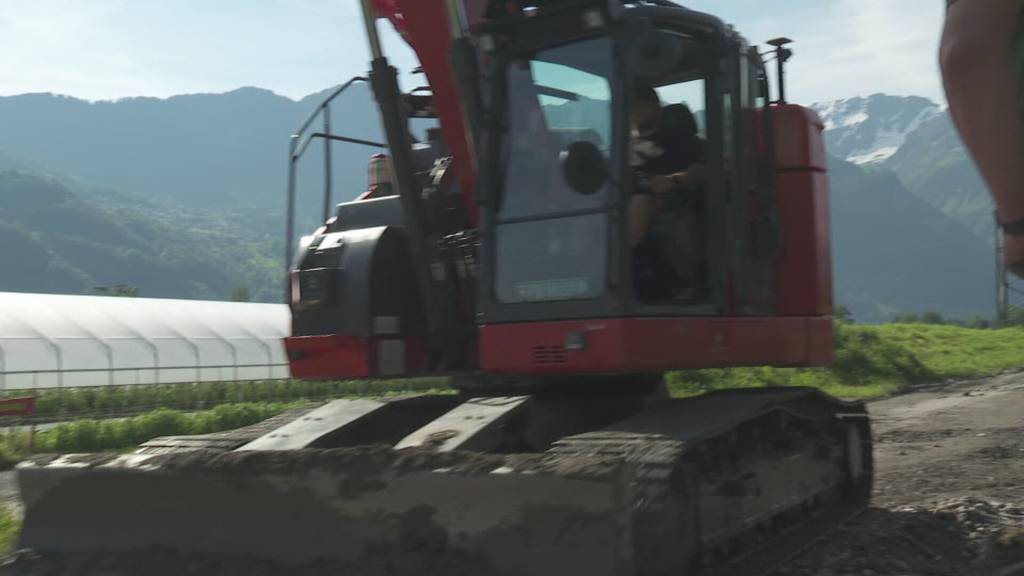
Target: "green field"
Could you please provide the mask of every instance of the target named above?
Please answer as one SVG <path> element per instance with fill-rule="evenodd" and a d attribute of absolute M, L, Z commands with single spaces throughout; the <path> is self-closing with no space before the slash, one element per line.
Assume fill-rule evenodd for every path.
<path fill-rule="evenodd" d="M 675 372 L 669 375 L 670 389 L 677 395 L 693 395 L 720 388 L 794 385 L 813 386 L 837 396 L 848 398 L 872 398 L 899 392 L 911 385 L 955 378 L 984 377 L 1008 369 L 1024 367 L 1024 328 L 1015 327 L 997 330 L 973 329 L 950 325 L 901 324 L 877 325 L 855 325 L 840 323 L 836 329 L 836 355 L 834 365 L 828 368 L 804 369 L 758 368 L 719 369 Z"/>

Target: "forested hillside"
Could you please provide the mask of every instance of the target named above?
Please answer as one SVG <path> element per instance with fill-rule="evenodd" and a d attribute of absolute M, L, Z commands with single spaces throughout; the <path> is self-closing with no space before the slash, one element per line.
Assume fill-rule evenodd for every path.
<path fill-rule="evenodd" d="M 137 287 L 141 296 L 228 299 L 233 291 L 244 286 L 255 299 L 279 300 L 283 284 L 279 261 L 274 261 L 282 245 L 280 240 L 255 233 L 226 218 L 178 209 L 165 209 L 158 203 L 138 199 L 130 204 L 124 195 L 78 194 L 54 178 L 10 170 L 0 172 L 0 271 L 0 291 L 32 291 L 79 294 L 91 292 L 95 287 L 123 284 Z"/>

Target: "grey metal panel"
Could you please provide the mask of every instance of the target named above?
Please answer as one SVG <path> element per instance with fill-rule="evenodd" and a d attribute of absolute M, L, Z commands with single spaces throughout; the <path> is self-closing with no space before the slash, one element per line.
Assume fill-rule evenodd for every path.
<path fill-rule="evenodd" d="M 402 340 L 382 340 L 377 341 L 378 374 L 382 376 L 397 376 L 403 374 L 405 370 L 405 342 Z"/>
<path fill-rule="evenodd" d="M 387 196 L 379 198 L 342 203 L 337 205 L 335 213 L 338 222 L 332 227 L 331 231 L 336 232 L 383 226 L 401 226 L 403 222 L 403 215 L 399 196 Z"/>
<path fill-rule="evenodd" d="M 336 400 L 282 426 L 238 448 L 237 451 L 266 450 L 291 450 L 305 448 L 327 435 L 353 424 L 386 405 L 386 403 L 365 399 L 355 399 L 353 400 Z"/>
<path fill-rule="evenodd" d="M 441 417 L 433 421 L 402 440 L 394 447 L 398 449 L 416 447 L 429 447 L 441 452 L 457 450 L 474 450 L 485 451 L 494 449 L 500 441 L 502 428 L 508 419 L 527 406 L 530 396 L 516 396 L 511 397 L 475 398 L 461 404 Z"/>

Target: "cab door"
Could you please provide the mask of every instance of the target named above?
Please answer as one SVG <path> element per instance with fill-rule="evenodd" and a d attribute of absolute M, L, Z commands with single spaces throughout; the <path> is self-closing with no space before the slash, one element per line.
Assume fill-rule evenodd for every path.
<path fill-rule="evenodd" d="M 774 126 L 770 100 L 768 79 L 763 60 L 756 46 L 750 46 L 738 41 L 733 48 L 736 67 L 732 75 L 736 96 L 732 113 L 736 121 L 734 126 L 737 163 L 735 205 L 732 209 L 734 237 L 735 301 L 734 313 L 742 315 L 771 315 L 777 313 L 776 292 L 776 262 L 782 239 L 782 231 L 776 201 Z"/>

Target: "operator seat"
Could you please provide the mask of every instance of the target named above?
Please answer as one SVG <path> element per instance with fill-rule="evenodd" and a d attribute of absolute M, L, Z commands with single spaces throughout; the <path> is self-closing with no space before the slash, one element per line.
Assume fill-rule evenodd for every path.
<path fill-rule="evenodd" d="M 662 111 L 663 121 L 665 124 L 679 130 L 687 136 L 697 137 L 698 129 L 695 116 L 690 109 L 685 103 L 678 103 L 665 106 Z"/>
<path fill-rule="evenodd" d="M 707 228 L 705 207 L 704 186 L 678 194 L 669 195 L 664 199 L 660 210 L 664 216 L 657 219 L 654 224 L 655 234 L 667 238 L 673 238 L 670 244 L 676 247 L 662 256 L 683 261 L 673 262 L 667 268 L 676 272 L 666 272 L 672 278 L 669 282 L 676 285 L 674 292 L 681 289 L 696 301 L 704 298 L 706 292 L 707 264 L 706 236 Z M 704 163 L 705 141 L 698 136 L 698 128 L 694 114 L 684 102 L 664 106 L 662 110 L 662 121 L 666 127 L 693 141 L 693 149 L 688 151 L 693 164 Z"/>

